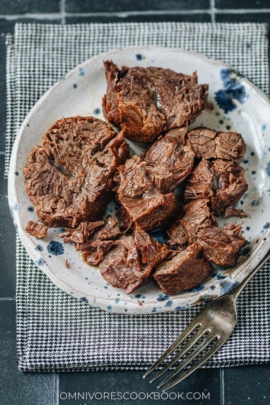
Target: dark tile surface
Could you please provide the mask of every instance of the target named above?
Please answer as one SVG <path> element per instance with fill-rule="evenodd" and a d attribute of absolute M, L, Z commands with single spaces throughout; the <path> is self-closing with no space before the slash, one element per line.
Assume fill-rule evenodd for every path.
<path fill-rule="evenodd" d="M 138 11 L 161 10 L 180 10 L 201 9 L 205 9 L 209 8 L 209 0 L 195 0 L 191 1 L 181 0 L 161 0 L 157 1 L 147 0 L 122 0 L 114 1 L 110 0 L 96 1 L 74 0 L 66 0 L 66 12 L 81 12 L 79 13 L 88 12 L 119 12 Z"/>
<path fill-rule="evenodd" d="M 1 405 L 11 405 L 15 404 L 22 405 L 54 405 L 55 389 L 55 374 L 22 373 L 17 369 L 16 352 L 16 339 L 15 316 L 16 312 L 15 307 L 15 301 L 0 301 L 0 343 L 1 341 L 0 348 L 0 401 Z"/>
<path fill-rule="evenodd" d="M 92 17 L 88 16 L 76 17 L 66 17 L 66 24 L 87 23 L 100 23 L 133 22 L 192 22 L 211 22 L 211 18 L 210 14 L 204 13 L 199 13 L 201 14 L 183 15 L 164 14 L 160 15 L 151 15 L 130 16 L 123 18 L 115 16 L 102 16 Z"/>
<path fill-rule="evenodd" d="M 269 0 L 215 0 L 215 6 L 216 8 L 225 9 L 253 9 L 266 8 L 270 8 L 270 5 Z"/>
<path fill-rule="evenodd" d="M 8 207 L 7 192 L 7 182 L 4 178 L 4 155 L 0 155 L 0 226 L 0 297 L 15 297 L 16 281 L 16 273 L 15 248 L 15 229 L 10 216 Z"/>
<path fill-rule="evenodd" d="M 223 13 L 221 14 L 216 14 L 216 22 L 231 22 L 235 23 L 240 22 L 256 22 L 261 23 L 265 22 L 266 23 L 270 23 L 270 13 L 254 13 L 234 14 L 229 14 Z"/>
<path fill-rule="evenodd" d="M 20 14 L 29 13 L 55 13 L 60 11 L 60 0 L 1 0 L 0 5 L 0 14 L 16 14 L 16 15 Z"/>
<path fill-rule="evenodd" d="M 224 385 L 225 389 L 224 392 L 225 400 L 224 405 L 270 405 L 270 369 L 269 365 L 259 365 L 254 367 L 238 367 L 226 369 L 224 371 Z"/>
<path fill-rule="evenodd" d="M 119 372 L 103 372 L 81 373 L 74 374 L 68 373 L 63 373 L 59 374 L 59 405 L 74 405 L 96 403 L 100 405 L 106 405 L 114 403 L 118 405 L 125 405 L 129 404 L 138 405 L 149 405 L 154 404 L 158 405 L 165 404 L 174 404 L 187 403 L 191 405 L 220 405 L 220 371 L 217 369 L 201 370 L 196 372 L 177 386 L 171 390 L 171 397 L 167 398 L 165 393 L 163 399 L 158 397 L 163 392 L 156 389 L 157 383 L 149 384 L 150 378 L 142 379 L 143 371 Z M 103 398 L 98 399 L 104 392 L 110 395 L 119 393 L 122 397 L 119 396 L 117 400 Z M 78 401 L 78 392 L 85 395 L 84 401 Z M 86 392 L 94 396 L 92 402 L 86 396 Z M 129 393 L 130 397 L 122 398 L 124 393 Z M 77 392 L 77 398 L 69 399 Z M 176 401 L 175 396 L 181 395 Z M 147 399 L 147 393 L 152 395 Z"/>

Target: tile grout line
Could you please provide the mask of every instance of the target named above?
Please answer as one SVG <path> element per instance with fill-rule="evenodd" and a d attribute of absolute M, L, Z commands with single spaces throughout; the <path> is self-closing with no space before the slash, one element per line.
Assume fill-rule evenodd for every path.
<path fill-rule="evenodd" d="M 224 387 L 224 369 L 221 368 L 220 371 L 220 405 L 225 405 Z"/>
<path fill-rule="evenodd" d="M 54 398 L 54 405 L 59 405 L 59 373 L 55 373 L 55 380 L 54 395 L 55 393 Z"/>
<path fill-rule="evenodd" d="M 214 23 L 216 22 L 215 19 L 216 21 L 215 16 L 215 0 L 210 0 L 211 17 L 211 22 Z"/>
<path fill-rule="evenodd" d="M 65 24 L 65 0 L 60 0 L 60 7 L 61 19 L 61 23 L 64 24 Z"/>

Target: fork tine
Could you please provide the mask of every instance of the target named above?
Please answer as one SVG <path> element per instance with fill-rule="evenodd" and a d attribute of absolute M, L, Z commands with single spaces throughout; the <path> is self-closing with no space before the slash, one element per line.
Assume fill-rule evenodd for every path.
<path fill-rule="evenodd" d="M 167 383 L 177 374 L 183 369 L 194 359 L 201 353 L 201 351 L 205 349 L 211 342 L 215 337 L 215 334 L 211 334 L 207 335 L 206 339 L 204 339 L 196 349 L 174 370 L 172 372 L 165 380 L 161 382 L 157 388 L 160 388 Z"/>
<path fill-rule="evenodd" d="M 178 378 L 162 391 L 166 392 L 182 381 L 191 374 L 197 369 L 213 355 L 224 343 L 226 341 L 228 337 L 226 337 L 226 339 L 219 339 L 210 350 L 209 352 L 208 352 L 199 359 L 191 368 L 187 370 Z"/>
<path fill-rule="evenodd" d="M 195 318 L 171 345 L 157 360 L 146 372 L 143 377 L 144 378 L 145 378 L 157 368 L 178 346 L 179 345 L 183 342 L 190 333 L 192 333 L 195 328 L 202 325 L 201 322 L 198 322 L 198 319 Z"/>
<path fill-rule="evenodd" d="M 173 364 L 189 350 L 193 347 L 196 342 L 209 330 L 207 329 L 202 330 L 200 329 L 187 343 L 174 357 L 160 372 L 156 374 L 154 378 L 150 381 L 150 383 L 154 382 L 156 380 L 170 368 Z"/>

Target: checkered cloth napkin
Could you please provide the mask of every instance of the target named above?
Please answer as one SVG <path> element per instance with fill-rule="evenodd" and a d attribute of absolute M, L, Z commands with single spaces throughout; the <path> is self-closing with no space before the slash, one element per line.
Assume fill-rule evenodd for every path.
<path fill-rule="evenodd" d="M 268 49 L 267 26 L 262 24 L 210 24 L 176 23 L 119 23 L 109 24 L 72 25 L 68 26 L 31 24 L 17 24 L 14 35 L 7 35 L 7 101 L 6 174 L 8 170 L 11 149 L 17 132 L 26 114 L 47 89 L 60 79 L 71 69 L 90 57 L 112 49 L 131 46 L 156 46 L 175 47 L 194 51 L 229 64 L 251 80 L 261 89 L 269 95 Z M 146 369 L 166 349 L 202 307 L 198 306 L 179 312 L 145 315 L 117 315 L 100 311 L 74 299 L 58 289 L 33 263 L 17 238 L 17 342 L 19 369 L 26 371 L 69 371 Z M 220 367 L 262 363 L 270 360 L 270 264 L 268 263 L 259 272 L 241 295 L 238 302 L 239 321 L 233 334 L 226 344 L 203 367 Z"/>

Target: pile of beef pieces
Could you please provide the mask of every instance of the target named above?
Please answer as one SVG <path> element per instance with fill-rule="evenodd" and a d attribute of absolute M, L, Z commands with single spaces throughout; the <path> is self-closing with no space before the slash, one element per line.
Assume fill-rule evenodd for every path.
<path fill-rule="evenodd" d="M 56 122 L 43 137 L 41 146 L 33 147 L 24 170 L 26 190 L 34 206 L 39 222 L 29 222 L 25 230 L 38 238 L 46 237 L 48 227 L 64 227 L 67 231 L 59 235 L 66 243 L 72 242 L 81 255 L 82 260 L 91 265 L 98 265 L 102 277 L 113 286 L 123 289 L 128 295 L 154 278 L 164 293 L 172 295 L 199 285 L 212 273 L 213 267 L 210 262 L 223 267 L 235 267 L 241 250 L 247 242 L 242 236 L 241 226 L 229 223 L 223 228 L 218 227 L 216 217 L 247 216 L 244 212 L 233 208 L 248 188 L 243 169 L 240 165 L 245 151 L 245 145 L 241 134 L 233 132 L 220 132 L 202 127 L 188 132 L 188 127 L 207 106 L 208 85 L 198 85 L 196 72 L 190 76 L 159 68 L 123 67 L 119 69 L 112 61 L 106 61 L 104 65 L 107 79 L 107 92 L 103 99 L 103 112 L 108 124 L 93 117 L 64 118 Z M 130 156 L 130 150 L 125 138 L 135 142 L 150 143 L 150 147 L 140 156 Z M 116 219 L 110 217 L 102 221 L 107 205 L 114 197 L 120 206 Z M 168 233 L 168 243 L 160 243 L 147 232 L 161 228 Z"/>

